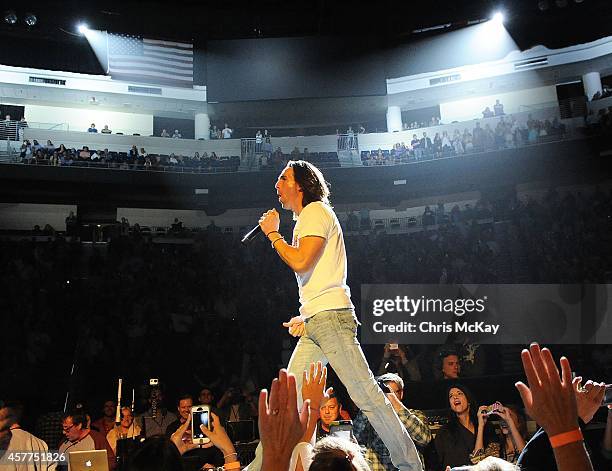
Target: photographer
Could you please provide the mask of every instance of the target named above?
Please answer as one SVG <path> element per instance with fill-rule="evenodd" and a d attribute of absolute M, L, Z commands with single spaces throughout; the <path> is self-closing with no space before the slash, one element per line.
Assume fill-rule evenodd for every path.
<path fill-rule="evenodd" d="M 239 387 L 230 387 L 225 392 L 217 404 L 217 408 L 219 411 L 221 421 L 224 425 L 228 422 L 232 422 L 251 419 L 257 417 L 257 406 L 251 394 L 243 393 Z"/>
<path fill-rule="evenodd" d="M 410 347 L 406 345 L 402 345 L 387 343 L 384 347 L 383 357 L 376 375 L 382 375 L 386 373 L 394 373 L 400 376 L 404 382 L 411 381 L 421 381 L 421 375 L 416 358 Z"/>
<path fill-rule="evenodd" d="M 492 413 L 503 419 L 500 425 L 503 439 L 501 443 L 500 457 L 511 463 L 517 463 L 520 454 L 524 448 L 526 443 L 527 433 L 525 420 L 516 406 L 502 406 L 498 409 Z"/>
<path fill-rule="evenodd" d="M 201 429 L 205 436 L 210 439 L 210 442 L 200 445 L 193 443 L 191 427 L 191 411 L 185 421 L 170 437 L 171 441 L 175 444 L 180 453 L 183 458 L 184 463 L 187 461 L 197 462 L 198 469 L 208 469 L 237 462 L 238 457 L 234 447 L 219 419 L 214 413 L 210 414 L 212 421 L 212 426 L 210 430 L 202 426 Z M 233 468 L 225 468 L 227 469 L 239 469 L 239 467 Z"/>

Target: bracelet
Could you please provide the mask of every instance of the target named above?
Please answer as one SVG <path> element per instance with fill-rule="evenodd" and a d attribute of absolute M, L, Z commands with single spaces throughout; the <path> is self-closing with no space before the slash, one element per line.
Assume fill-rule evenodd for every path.
<path fill-rule="evenodd" d="M 277 231 L 271 231 L 268 233 L 264 235 L 267 237 L 271 234 L 274 233 L 280 234 L 279 235 L 281 234 Z"/>
<path fill-rule="evenodd" d="M 223 469 L 226 470 L 238 470 L 241 468 L 240 463 L 239 461 L 233 461 L 235 462 L 228 463 L 223 466 Z"/>
<path fill-rule="evenodd" d="M 583 435 L 579 427 L 577 429 L 555 435 L 549 438 L 550 443 L 553 448 L 558 448 L 569 444 L 574 442 L 583 441 Z"/>
<path fill-rule="evenodd" d="M 235 455 L 238 456 L 237 452 L 234 452 L 227 454 L 223 456 L 224 459 L 229 456 Z"/>
<path fill-rule="evenodd" d="M 281 236 L 275 239 L 275 240 L 271 242 L 271 246 L 274 248 L 275 243 L 279 241 L 279 240 L 283 240 L 285 239 Z"/>

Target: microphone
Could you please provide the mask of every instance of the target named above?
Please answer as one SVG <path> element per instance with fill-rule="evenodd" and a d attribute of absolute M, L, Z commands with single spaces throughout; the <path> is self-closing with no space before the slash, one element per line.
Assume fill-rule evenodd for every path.
<path fill-rule="evenodd" d="M 122 378 L 119 378 L 118 383 L 117 401 L 116 412 L 115 423 L 118 427 L 121 421 L 121 404 L 122 382 Z"/>
<path fill-rule="evenodd" d="M 249 232 L 245 234 L 241 240 L 241 243 L 246 245 L 263 233 L 260 228 L 259 224 L 255 226 L 249 231 Z"/>

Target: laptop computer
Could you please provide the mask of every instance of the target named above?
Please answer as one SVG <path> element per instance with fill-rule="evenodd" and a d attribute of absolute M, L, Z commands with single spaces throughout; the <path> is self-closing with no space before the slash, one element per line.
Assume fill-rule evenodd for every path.
<path fill-rule="evenodd" d="M 106 450 L 89 450 L 87 451 L 76 451 L 68 453 L 68 458 L 70 469 L 70 471 L 109 471 L 107 452 Z"/>

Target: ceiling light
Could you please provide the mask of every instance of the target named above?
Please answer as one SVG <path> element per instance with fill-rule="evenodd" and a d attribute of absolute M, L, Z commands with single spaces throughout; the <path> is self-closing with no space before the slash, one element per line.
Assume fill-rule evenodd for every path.
<path fill-rule="evenodd" d="M 7 24 L 12 25 L 16 24 L 18 20 L 18 18 L 15 12 L 16 11 L 11 10 L 10 11 L 6 11 L 4 16 L 4 20 Z"/>
<path fill-rule="evenodd" d="M 36 25 L 37 23 L 37 16 L 32 13 L 27 13 L 24 19 L 24 23 L 25 22 L 27 26 L 32 27 Z"/>

